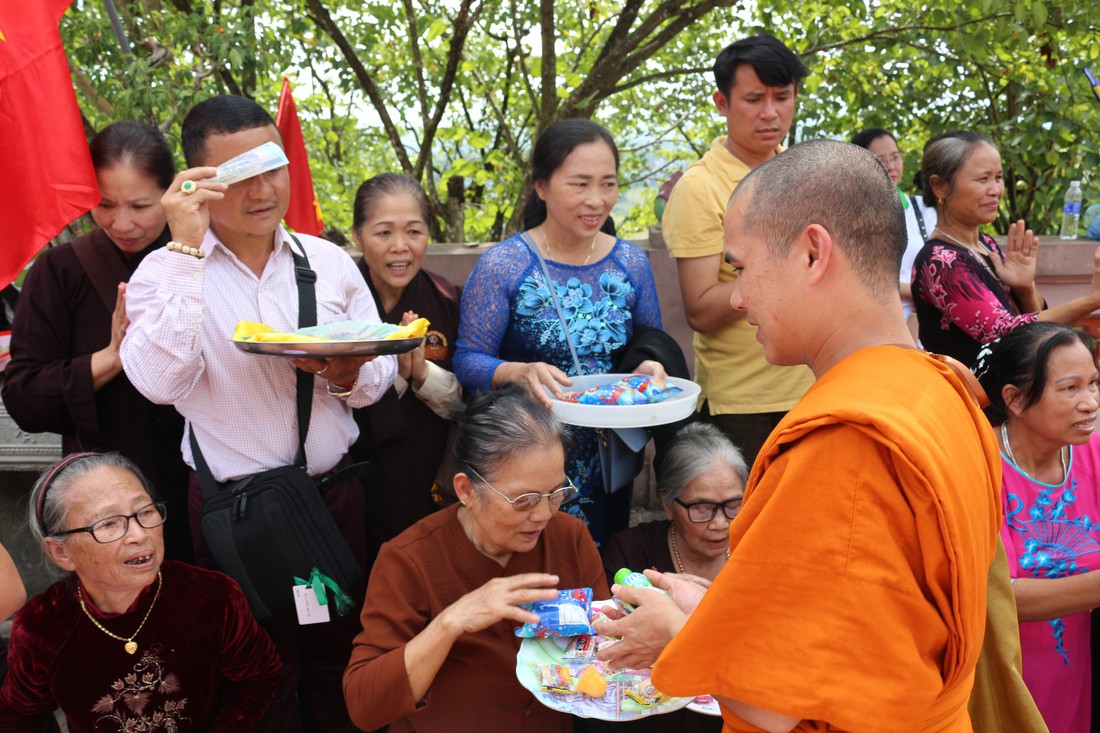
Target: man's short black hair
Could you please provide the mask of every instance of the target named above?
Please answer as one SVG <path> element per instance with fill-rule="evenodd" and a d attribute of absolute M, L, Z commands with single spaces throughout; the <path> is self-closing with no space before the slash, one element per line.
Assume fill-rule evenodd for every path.
<path fill-rule="evenodd" d="M 206 140 L 211 135 L 227 134 L 276 124 L 270 114 L 261 106 L 254 101 L 245 97 L 234 95 L 219 95 L 205 100 L 193 106 L 182 123 L 181 143 L 188 167 L 202 165 Z"/>
<path fill-rule="evenodd" d="M 751 65 L 761 82 L 770 87 L 783 87 L 793 83 L 797 89 L 800 81 L 808 75 L 808 70 L 795 53 L 773 36 L 765 32 L 732 43 L 722 50 L 714 63 L 713 70 L 716 85 L 719 92 L 728 94 L 733 82 L 737 66 L 743 63 Z"/>

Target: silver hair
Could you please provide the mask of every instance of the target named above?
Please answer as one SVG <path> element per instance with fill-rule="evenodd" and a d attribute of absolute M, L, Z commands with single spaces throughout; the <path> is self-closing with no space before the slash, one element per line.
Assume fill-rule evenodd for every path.
<path fill-rule="evenodd" d="M 75 459 L 67 457 L 48 468 L 37 480 L 32 490 L 28 508 L 27 525 L 36 544 L 44 551 L 46 538 L 66 529 L 70 507 L 72 491 L 81 477 L 103 468 L 116 468 L 128 471 L 137 478 L 151 499 L 156 500 L 155 494 L 146 478 L 134 463 L 120 454 L 112 452 L 84 454 Z M 47 491 L 40 511 L 38 507 L 42 491 Z M 68 460 L 68 465 L 62 465 Z"/>
<path fill-rule="evenodd" d="M 719 429 L 708 423 L 696 422 L 688 425 L 677 432 L 665 455 L 657 482 L 657 492 L 664 502 L 670 503 L 677 498 L 685 486 L 709 471 L 715 462 L 724 463 L 734 470 L 743 482 L 747 480 L 749 470 L 743 455 Z"/>
<path fill-rule="evenodd" d="M 530 396 L 524 388 L 513 383 L 474 397 L 457 417 L 457 436 L 453 447 L 458 471 L 472 470 L 485 479 L 491 481 L 503 463 L 515 456 L 533 448 L 543 448 L 559 443 L 565 451 L 571 443 L 571 435 L 545 406 Z"/>

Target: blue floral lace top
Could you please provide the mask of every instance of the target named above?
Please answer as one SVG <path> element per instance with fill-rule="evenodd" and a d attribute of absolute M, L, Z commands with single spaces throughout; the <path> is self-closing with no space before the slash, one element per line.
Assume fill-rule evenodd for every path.
<path fill-rule="evenodd" d="M 494 371 L 502 362 L 547 362 L 574 376 L 576 372 L 555 307 L 538 260 L 519 234 L 493 247 L 481 256 L 468 280 L 462 296 L 459 331 L 453 369 L 467 391 L 489 390 Z M 616 352 L 629 343 L 635 324 L 661 328 L 660 309 L 652 271 L 644 251 L 619 239 L 607 256 L 584 267 L 547 262 L 584 375 L 610 372 Z M 581 490 L 581 501 L 603 487 L 593 435 L 583 435 L 592 431 L 579 431 L 577 446 L 567 459 L 569 475 Z M 575 508 L 571 512 L 583 518 L 583 511 Z"/>

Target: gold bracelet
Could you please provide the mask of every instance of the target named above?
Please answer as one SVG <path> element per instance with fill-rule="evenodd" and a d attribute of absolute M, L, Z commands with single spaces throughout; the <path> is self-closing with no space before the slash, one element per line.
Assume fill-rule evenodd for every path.
<path fill-rule="evenodd" d="M 329 395 L 340 399 L 347 399 L 354 391 L 358 385 L 359 375 L 357 371 L 355 380 L 350 387 L 344 387 L 340 385 L 337 385 L 332 382 L 328 382 L 326 390 Z M 336 389 L 334 392 L 334 386 Z"/>
<path fill-rule="evenodd" d="M 192 256 L 198 259 L 203 259 L 205 256 L 205 252 L 201 248 L 189 246 L 175 241 L 169 241 L 165 246 L 169 251 Z"/>

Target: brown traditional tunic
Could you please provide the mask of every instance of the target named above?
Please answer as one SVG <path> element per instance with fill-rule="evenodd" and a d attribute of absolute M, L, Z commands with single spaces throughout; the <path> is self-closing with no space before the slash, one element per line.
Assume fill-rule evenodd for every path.
<path fill-rule="evenodd" d="M 148 253 L 164 245 L 169 237 L 168 230 L 142 251 L 126 259 L 102 229 L 98 229 L 73 242 L 43 250 L 30 270 L 16 308 L 12 332 L 11 361 L 4 375 L 2 398 L 9 413 L 23 431 L 61 433 L 64 454 L 82 451 L 116 451 L 135 462 L 169 506 L 169 521 L 165 526 L 168 556 L 176 560 L 192 557 L 187 526 L 186 495 L 187 469 L 180 454 L 183 420 L 171 405 L 156 405 L 144 398 L 121 372 L 96 392 L 92 386 L 91 355 L 110 343 L 113 305 L 108 309 L 73 248 L 89 245 L 116 283 L 126 281 Z"/>
<path fill-rule="evenodd" d="M 423 701 L 413 701 L 404 662 L 404 646 L 427 626 L 430 620 L 467 593 L 495 578 L 531 572 L 557 573 L 560 588 L 592 587 L 595 599 L 610 597 L 597 550 L 582 522 L 560 511 L 554 515 L 532 551 L 513 555 L 505 568 L 479 552 L 467 537 L 458 520 L 457 505 L 428 516 L 382 548 L 370 579 L 362 616 L 363 631 L 356 637 L 344 679 L 345 697 L 352 720 L 366 731 L 390 723 L 390 733 L 509 731 L 515 733 L 567 733 L 573 729 L 570 717 L 541 705 L 517 680 L 515 672 L 520 640 L 513 634 L 517 624 L 504 620 L 483 631 L 458 638 Z"/>
<path fill-rule="evenodd" d="M 392 385 L 376 404 L 353 411 L 361 435 L 350 451 L 354 461 L 372 461 L 376 471 L 363 481 L 367 497 L 366 528 L 371 555 L 383 544 L 437 509 L 431 498 L 431 489 L 444 455 L 450 422 L 437 415 L 408 388 L 400 398 Z M 374 289 L 366 265 L 361 262 L 359 267 L 371 291 L 383 323 L 399 324 L 405 312 L 411 310 L 430 321 L 424 356 L 438 366 L 450 371 L 458 327 L 460 289 L 442 277 L 422 269 L 409 284 L 397 304 L 387 312 Z"/>

